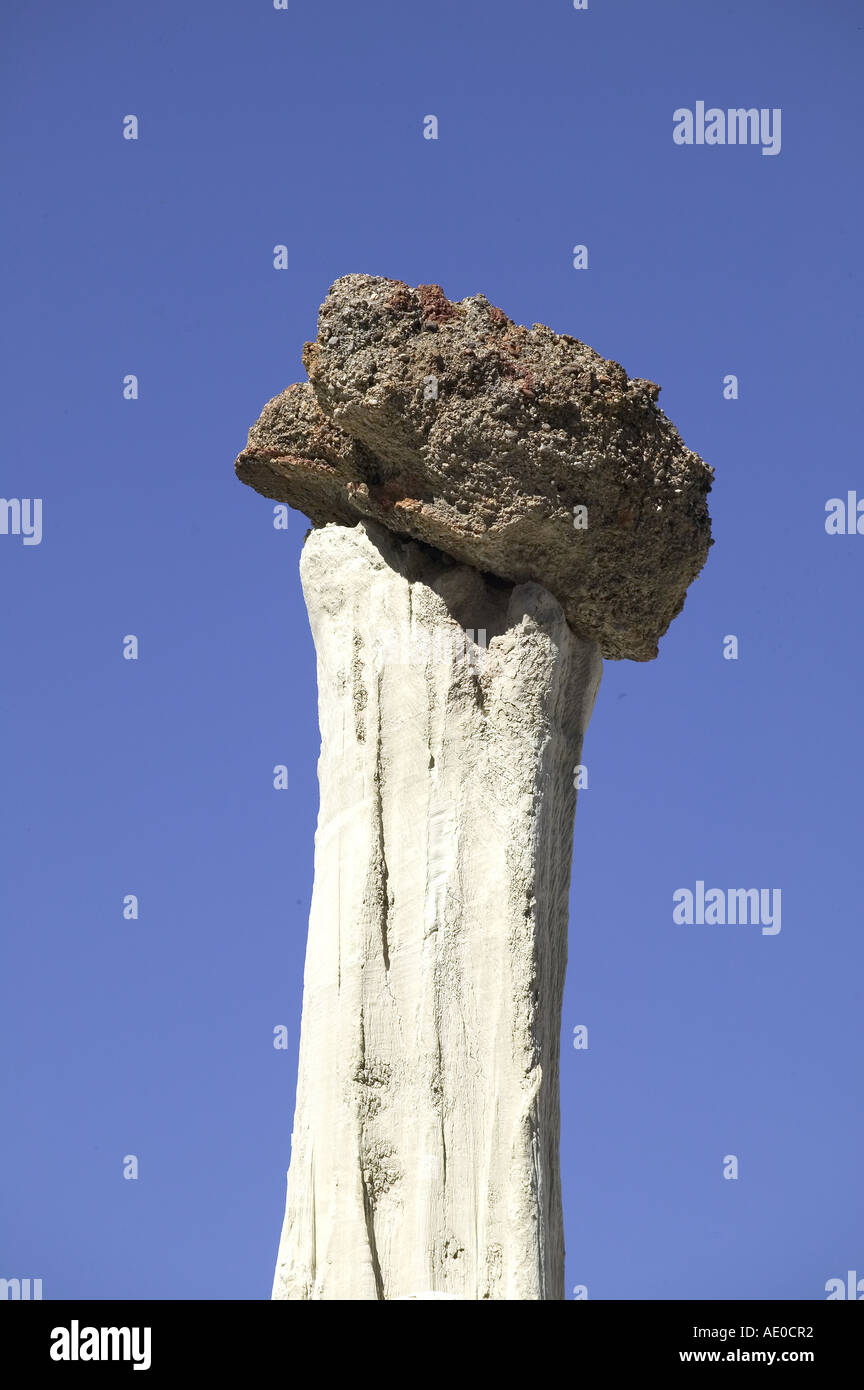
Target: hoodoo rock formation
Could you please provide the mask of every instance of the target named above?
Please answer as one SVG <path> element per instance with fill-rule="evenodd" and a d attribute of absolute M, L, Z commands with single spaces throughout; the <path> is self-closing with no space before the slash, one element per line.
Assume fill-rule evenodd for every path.
<path fill-rule="evenodd" d="M 310 382 L 292 386 L 266 405 L 235 465 L 240 478 L 265 495 L 298 508 L 314 522 L 301 556 L 301 577 L 318 659 L 321 794 L 305 975 L 300 1060 L 286 1211 L 272 1296 L 287 1299 L 562 1299 L 564 1256 L 558 1157 L 558 1061 L 575 793 L 573 776 L 606 657 L 650 660 L 708 554 L 710 469 L 687 448 L 656 404 L 659 387 L 626 373 L 571 336 L 517 326 L 481 295 L 452 304 L 438 288 L 352 274 L 336 281 L 321 308 L 317 340 L 303 352 Z"/>

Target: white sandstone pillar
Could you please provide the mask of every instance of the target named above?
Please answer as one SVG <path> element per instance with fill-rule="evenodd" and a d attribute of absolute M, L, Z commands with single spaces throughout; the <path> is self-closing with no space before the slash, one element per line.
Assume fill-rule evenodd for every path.
<path fill-rule="evenodd" d="M 304 987 L 300 1063 L 285 1218 L 273 1291 L 276 1299 L 562 1299 L 564 1254 L 559 1175 L 559 1043 L 575 794 L 574 770 L 601 676 L 599 647 L 572 634 L 557 600 L 542 586 L 495 580 L 369 522 L 352 527 L 330 524 L 309 533 L 300 570 L 317 654 L 321 738 L 320 805 Z"/>

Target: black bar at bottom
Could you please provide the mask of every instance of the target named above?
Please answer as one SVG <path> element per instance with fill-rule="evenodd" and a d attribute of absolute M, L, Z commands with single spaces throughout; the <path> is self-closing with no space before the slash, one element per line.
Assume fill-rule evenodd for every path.
<path fill-rule="evenodd" d="M 349 1355 L 392 1324 L 378 1323 L 368 1304 L 343 1304 L 327 1313 L 325 1305 L 260 1302 L 212 1302 L 24 1301 L 7 1303 L 2 1313 L 3 1364 L 17 1364 L 19 1376 L 46 1372 L 50 1377 L 98 1377 L 103 1372 L 159 1381 L 162 1377 L 191 1372 L 199 1385 L 209 1372 L 220 1379 L 233 1371 L 270 1370 L 291 1380 L 305 1379 L 320 1355 L 322 1372 L 332 1374 L 340 1349 Z M 569 1346 L 573 1369 L 666 1371 L 670 1367 L 763 1365 L 768 1368 L 803 1365 L 819 1373 L 860 1369 L 864 1310 L 845 1308 L 836 1302 L 607 1302 L 575 1301 L 560 1309 L 563 1321 L 540 1325 L 543 1335 L 579 1337 Z M 420 1317 L 420 1324 L 409 1322 L 407 1329 L 428 1329 L 436 1339 L 451 1325 L 473 1338 L 496 1331 L 495 1350 L 505 1351 L 508 1336 L 519 1335 L 520 1324 L 498 1324 L 494 1310 L 462 1325 L 452 1303 L 437 1303 L 424 1314 L 397 1311 L 397 1330 L 402 1316 Z M 362 1312 L 362 1342 L 349 1338 L 353 1318 Z M 435 1357 L 434 1340 L 418 1364 L 419 1371 Z M 292 1346 L 291 1338 L 316 1338 Z M 472 1342 L 479 1353 L 484 1343 Z"/>

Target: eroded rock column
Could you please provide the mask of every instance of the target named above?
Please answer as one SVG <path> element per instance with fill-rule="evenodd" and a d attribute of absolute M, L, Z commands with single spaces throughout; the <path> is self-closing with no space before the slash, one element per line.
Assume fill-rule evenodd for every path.
<path fill-rule="evenodd" d="M 466 1299 L 561 1299 L 564 1261 L 559 1171 L 559 1040 L 574 809 L 574 770 L 602 672 L 597 644 L 572 635 L 557 599 L 539 584 L 499 581 L 368 522 L 315 528 L 305 541 L 300 571 L 317 653 L 321 739 L 320 805 L 304 987 L 300 1063 L 286 1210 L 273 1294 L 278 1299 L 395 1299 L 435 1293 Z"/>
<path fill-rule="evenodd" d="M 558 1049 L 576 764 L 604 658 L 651 661 L 712 544 L 707 499 L 714 475 L 657 405 L 660 385 L 629 373 L 571 334 L 517 324 L 480 293 L 452 302 L 438 286 L 354 273 L 336 279 L 319 310 L 316 339 L 302 351 L 309 381 L 293 383 L 265 405 L 234 465 L 239 478 L 262 495 L 301 511 L 317 527 L 306 542 L 301 568 L 318 655 L 321 729 L 321 803 L 303 1011 L 301 1064 L 286 1217 L 274 1290 L 276 1298 L 562 1298 L 563 1250 L 558 1173 Z"/>

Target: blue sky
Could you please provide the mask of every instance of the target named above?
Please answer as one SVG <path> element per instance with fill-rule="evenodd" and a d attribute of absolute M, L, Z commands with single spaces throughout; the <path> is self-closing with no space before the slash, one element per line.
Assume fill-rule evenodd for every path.
<path fill-rule="evenodd" d="M 861 453 L 861 7 L 849 2 L 613 0 L 476 3 L 272 3 L 7 4 L 3 18 L 4 335 L 2 496 L 43 499 L 42 544 L 0 534 L 3 768 L 2 1172 L 0 1178 L 0 1277 L 42 1277 L 45 1298 L 268 1298 L 288 1165 L 317 791 L 314 657 L 296 569 L 306 518 L 276 532 L 269 503 L 235 481 L 232 464 L 264 402 L 304 374 L 299 357 L 331 281 L 351 271 L 440 284 L 451 299 L 481 292 L 516 320 L 572 334 L 663 388 L 659 403 L 714 471 L 714 550 L 653 663 L 608 662 L 584 752 L 590 779 L 577 811 L 562 1067 L 562 1160 L 569 1290 L 584 1283 L 591 1299 L 824 1299 L 826 1280 L 864 1269 L 862 1167 L 862 535 L 827 536 L 825 502 L 864 487 Z M 782 889 L 782 931 L 673 923 L 672 893 L 697 884 Z M 672 112 L 706 105 L 782 109 L 782 150 L 675 145 Z M 139 636 L 139 661 L 122 659 L 124 635 Z M 587 1052 L 569 1045 L 574 1025 L 589 1026 Z M 123 920 L 123 896 L 139 895 L 139 920 Z M 588 245 L 589 269 L 572 269 L 573 245 Z M 273 790 L 272 768 L 288 765 L 290 789 Z M 125 1154 L 138 1155 L 139 1180 L 122 1178 Z M 139 399 L 123 400 L 125 374 L 139 376 Z M 138 141 L 121 138 L 127 113 L 140 120 Z M 725 635 L 739 637 L 738 661 L 723 659 Z M 723 1180 L 726 1154 L 739 1157 L 739 1179 Z M 277 1024 L 289 1027 L 290 1049 L 271 1046 Z M 287 245 L 289 269 L 273 269 L 274 245 Z M 439 117 L 438 141 L 422 138 L 428 113 Z M 739 377 L 739 399 L 723 399 L 728 373 Z"/>

